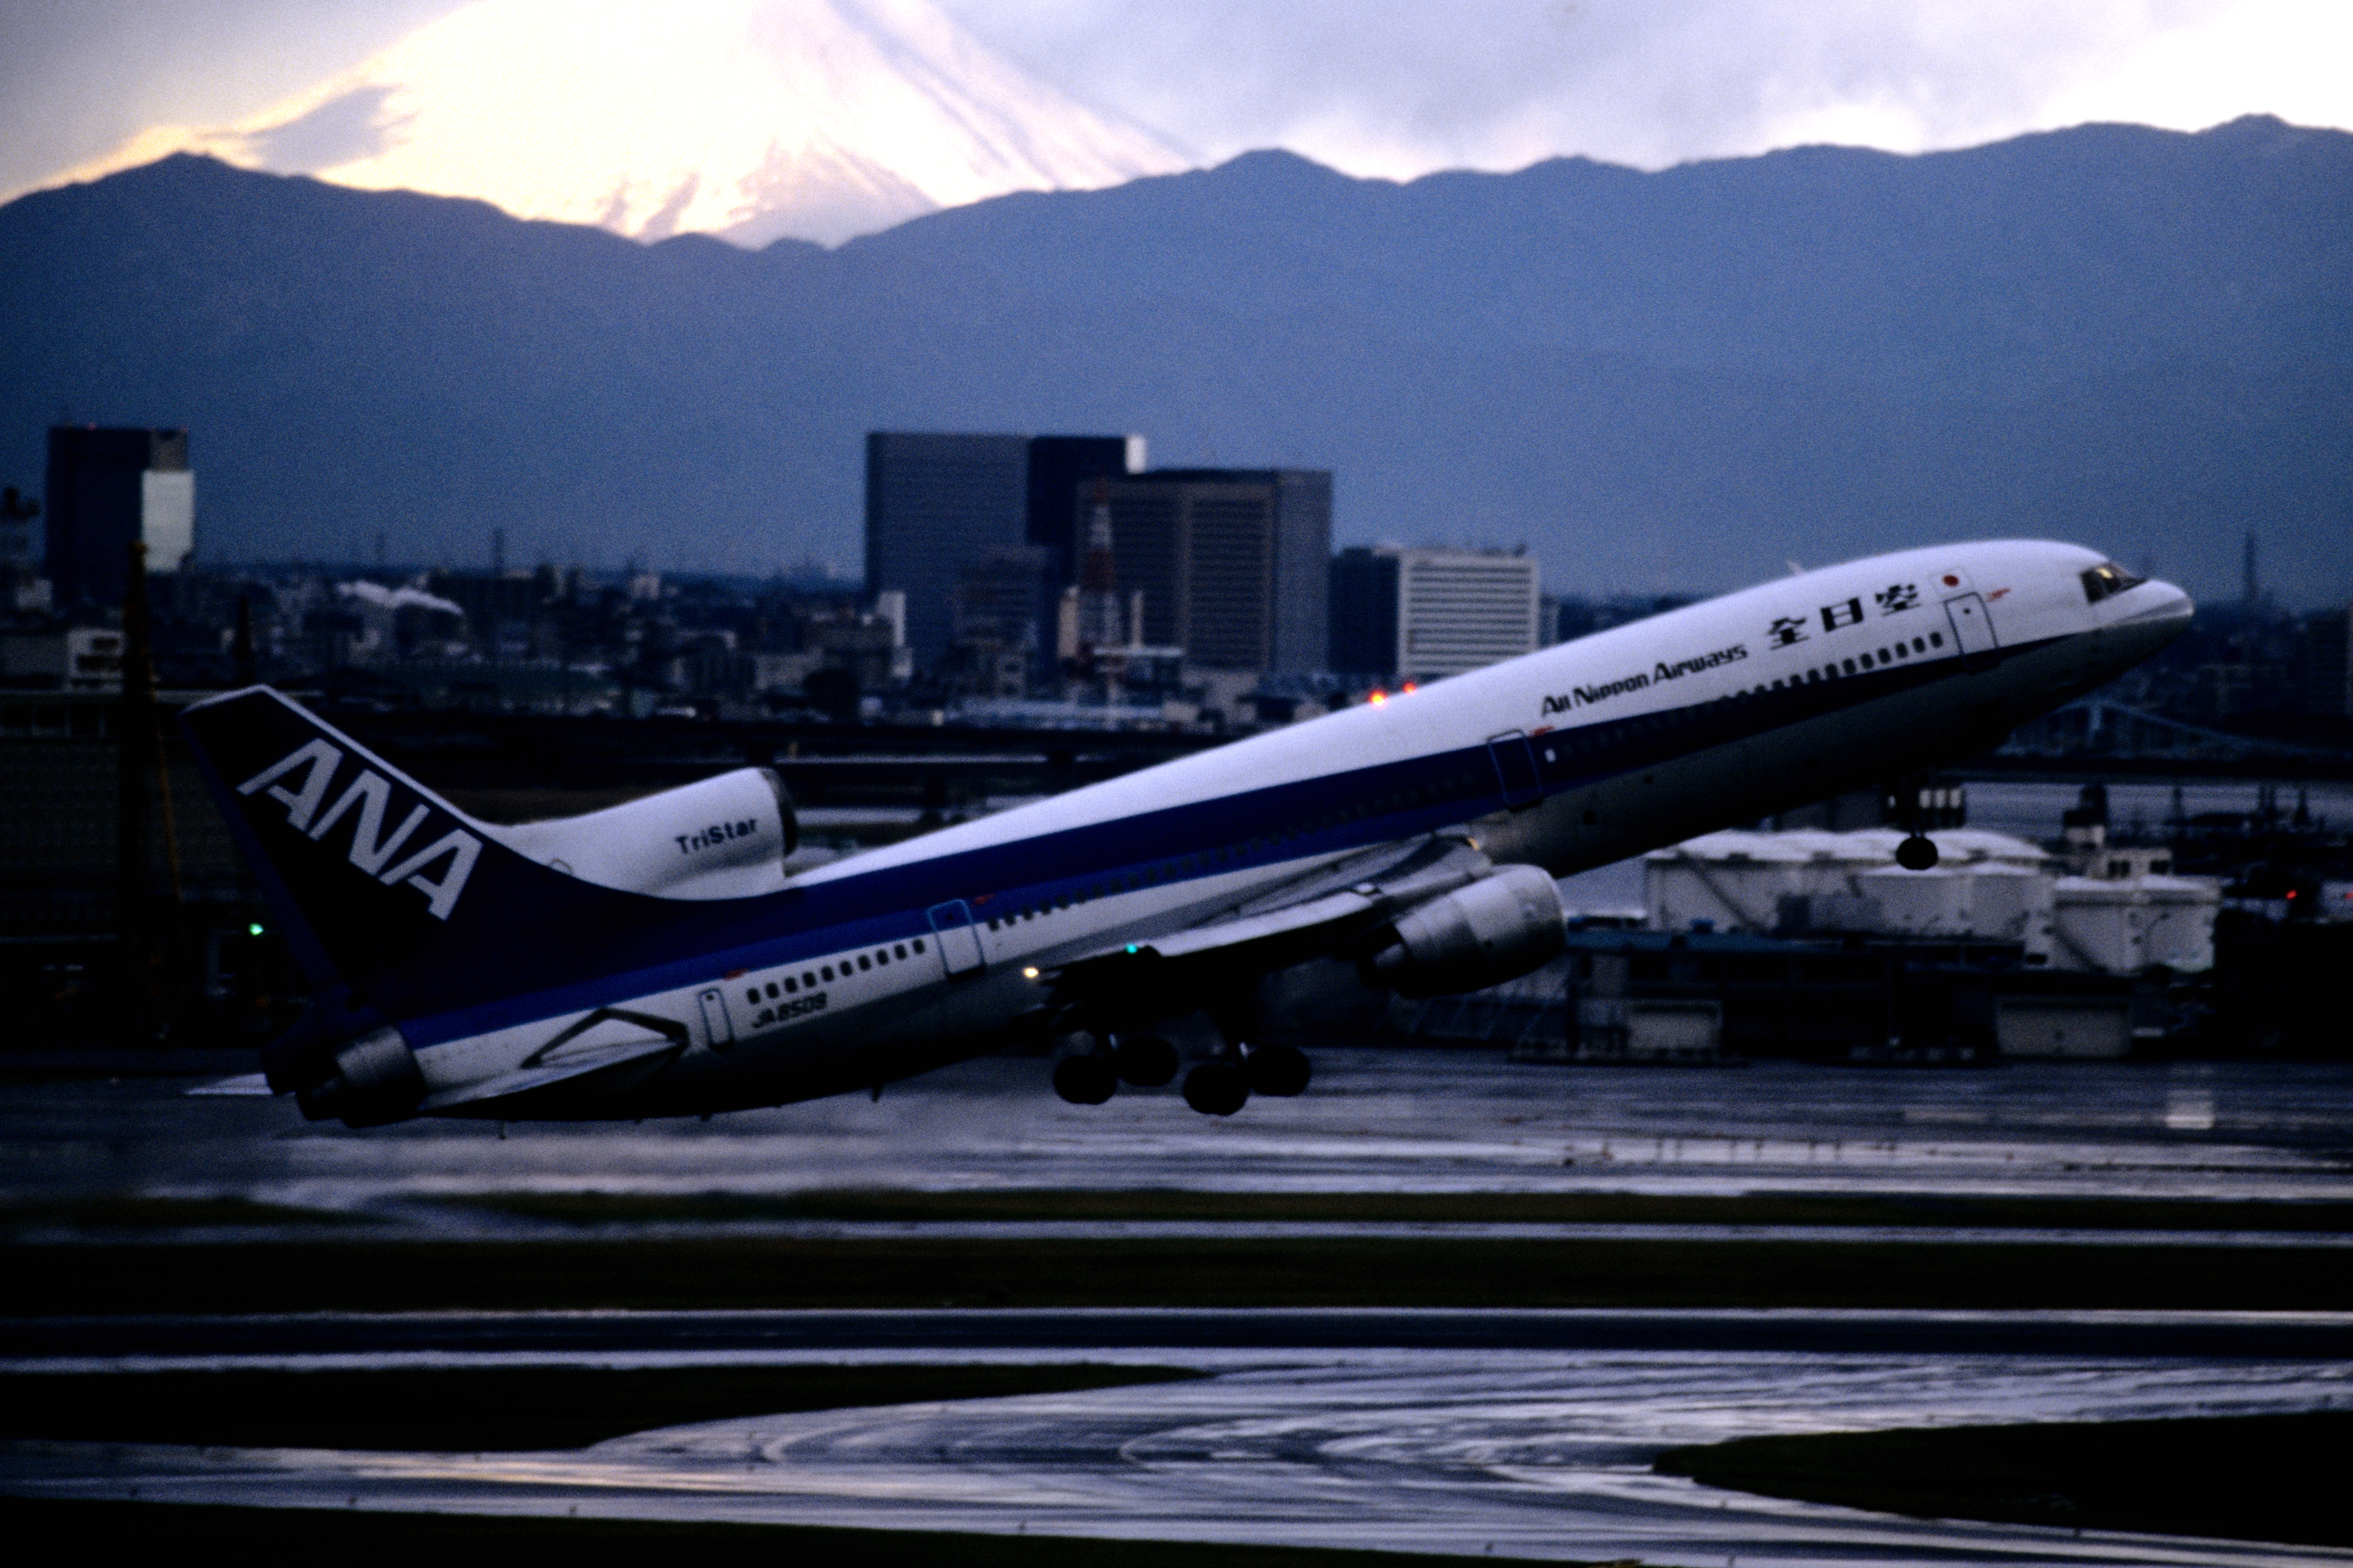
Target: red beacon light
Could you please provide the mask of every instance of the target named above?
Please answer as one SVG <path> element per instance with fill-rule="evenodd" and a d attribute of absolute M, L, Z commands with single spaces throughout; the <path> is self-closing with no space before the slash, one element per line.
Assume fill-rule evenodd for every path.
<path fill-rule="evenodd" d="M 1406 681 L 1400 689 L 1400 695 L 1410 694 L 1418 690 L 1418 683 L 1411 681 Z"/>

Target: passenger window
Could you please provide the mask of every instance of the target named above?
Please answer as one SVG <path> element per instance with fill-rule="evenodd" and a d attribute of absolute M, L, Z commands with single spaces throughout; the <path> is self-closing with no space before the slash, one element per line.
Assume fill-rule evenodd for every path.
<path fill-rule="evenodd" d="M 813 989 L 818 984 L 818 974 L 812 972 L 803 973 L 803 986 Z M 827 978 L 830 978 L 830 971 L 828 970 Z"/>
<path fill-rule="evenodd" d="M 871 966 L 867 955 L 860 954 L 857 959 L 858 968 L 862 972 L 871 970 Z"/>
<path fill-rule="evenodd" d="M 794 994 L 797 988 L 797 983 L 792 977 L 786 976 L 783 983 L 784 991 L 787 994 Z"/>
<path fill-rule="evenodd" d="M 1851 658 L 1843 660 L 1843 672 L 1849 675 L 1856 674 L 1856 661 Z"/>
<path fill-rule="evenodd" d="M 875 963 L 880 965 L 886 965 L 890 961 L 890 955 L 887 949 L 879 949 L 874 955 Z"/>
<path fill-rule="evenodd" d="M 756 1005 L 760 999 L 760 991 L 755 987 L 747 993 L 747 1002 Z"/>
<path fill-rule="evenodd" d="M 766 984 L 766 994 L 772 1000 L 779 994 L 779 985 L 775 981 Z"/>
<path fill-rule="evenodd" d="M 898 958 L 904 960 L 908 955 L 908 951 L 904 943 L 900 944 L 894 944 L 893 952 Z"/>
<path fill-rule="evenodd" d="M 917 939 L 912 943 L 913 952 L 920 956 L 925 950 L 924 942 L 921 939 Z"/>
<path fill-rule="evenodd" d="M 1940 632 L 1932 632 L 1928 639 L 1933 647 L 1942 647 L 1944 640 Z"/>
<path fill-rule="evenodd" d="M 822 973 L 825 981 L 830 982 L 834 980 L 835 974 L 834 967 L 829 964 L 823 966 Z"/>
<path fill-rule="evenodd" d="M 1926 649 L 1926 644 L 1924 640 L 1915 637 L 1913 640 L 1913 651 L 1916 653 L 1924 653 Z"/>

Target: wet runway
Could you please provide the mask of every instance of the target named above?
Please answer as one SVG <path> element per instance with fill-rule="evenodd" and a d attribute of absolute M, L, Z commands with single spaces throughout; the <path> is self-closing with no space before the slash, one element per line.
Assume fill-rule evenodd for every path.
<path fill-rule="evenodd" d="M 860 1095 L 696 1121 L 521 1126 L 424 1121 L 361 1132 L 303 1122 L 288 1100 L 188 1098 L 168 1079 L 0 1084 L 0 1199 L 16 1205 L 94 1195 L 228 1196 L 350 1212 L 425 1227 L 481 1224 L 442 1200 L 517 1193 L 776 1194 L 842 1186 L 973 1192 L 1019 1188 L 1406 1192 L 1866 1193 L 2297 1199 L 2353 1198 L 2353 1067 L 2322 1064 L 2023 1064 L 1971 1071 L 1893 1071 L 1762 1063 L 1737 1071 L 1583 1068 L 1511 1064 L 1498 1049 L 1340 1046 L 1316 1052 L 1316 1083 L 1296 1100 L 1257 1099 L 1231 1120 L 1193 1115 L 1172 1090 L 1122 1094 L 1103 1108 L 1071 1108 L 1051 1096 L 1043 1058 L 987 1058 L 889 1088 L 878 1103 Z"/>
<path fill-rule="evenodd" d="M 1085 1353 L 1205 1366 L 1211 1379 L 1072 1394 L 729 1420 L 638 1435 L 575 1452 L 479 1456 L 22 1445 L 0 1452 L 0 1489 L 21 1495 L 723 1520 L 1067 1535 L 1271 1542 L 1697 1564 L 1740 1561 L 1794 1564 L 2125 1563 L 2253 1565 L 2346 1562 L 2342 1552 L 2021 1527 L 1924 1521 L 1716 1492 L 1648 1469 L 1664 1447 L 1757 1433 L 2014 1421 L 2260 1413 L 2318 1408 L 2353 1396 L 2344 1360 L 2202 1362 L 2088 1357 L 1830 1355 L 1747 1351 L 1489 1350 L 1384 1349 Z M 762 1359 L 843 1359 L 839 1352 L 803 1351 Z"/>
<path fill-rule="evenodd" d="M 470 1458 L 18 1445 L 0 1452 L 0 1491 L 215 1501 L 609 1514 L 1387 1546 L 1667 1563 L 2346 1563 L 2347 1553 L 1910 1521 L 1711 1493 L 1647 1468 L 1662 1447 L 1735 1435 L 1905 1425 L 2314 1409 L 2353 1397 L 2353 1317 L 2345 1314 L 999 1310 L 970 1312 L 442 1313 L 46 1320 L 8 1324 L 5 1354 L 20 1369 L 792 1361 L 1122 1360 L 1199 1366 L 1212 1380 L 972 1404 L 812 1414 L 644 1434 L 577 1453 Z M 486 1237 L 733 1231 L 851 1237 L 1458 1236 L 1518 1247 L 1638 1234 L 1653 1239 L 2284 1245 L 2341 1249 L 2343 1236 L 2245 1232 L 1265 1221 L 655 1219 L 595 1226 L 498 1208 L 499 1199 L 555 1194 L 777 1195 L 822 1189 L 1732 1194 L 1745 1193 L 2353 1199 L 2353 1068 L 2291 1065 L 2020 1065 L 1979 1071 L 1894 1072 L 1763 1063 L 1743 1070 L 1675 1072 L 1518 1066 L 1486 1049 L 1356 1047 L 1322 1050 L 1310 1093 L 1208 1120 L 1164 1090 L 1083 1110 L 1053 1099 L 1040 1058 L 987 1058 L 864 1097 L 681 1123 L 515 1127 L 427 1122 L 363 1132 L 302 1123 L 286 1101 L 187 1098 L 170 1081 L 0 1084 L 0 1228 L 13 1240 Z M 164 1229 L 102 1212 L 111 1200 L 233 1197 L 319 1212 Z"/>
<path fill-rule="evenodd" d="M 2353 1312 L 2048 1311 L 1857 1309 L 1265 1308 L 1087 1308 L 447 1311 L 64 1317 L 8 1321 L 0 1371 L 110 1371 L 289 1363 L 366 1368 L 426 1355 L 451 1364 L 501 1358 L 649 1364 L 832 1354 L 874 1357 L 1008 1353 L 1047 1357 L 1314 1350 L 1863 1352 L 1911 1355 L 2098 1355 L 2147 1359 L 2337 1360 L 2353 1366 Z"/>

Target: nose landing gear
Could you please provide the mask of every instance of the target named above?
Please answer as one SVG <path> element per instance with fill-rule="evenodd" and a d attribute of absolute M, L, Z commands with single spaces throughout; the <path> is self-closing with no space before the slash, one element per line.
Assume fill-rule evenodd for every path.
<path fill-rule="evenodd" d="M 1938 862 L 1939 853 L 1935 842 L 1924 834 L 1914 832 L 1900 843 L 1895 852 L 1895 860 L 1900 867 L 1908 870 L 1924 871 L 1934 868 Z"/>

